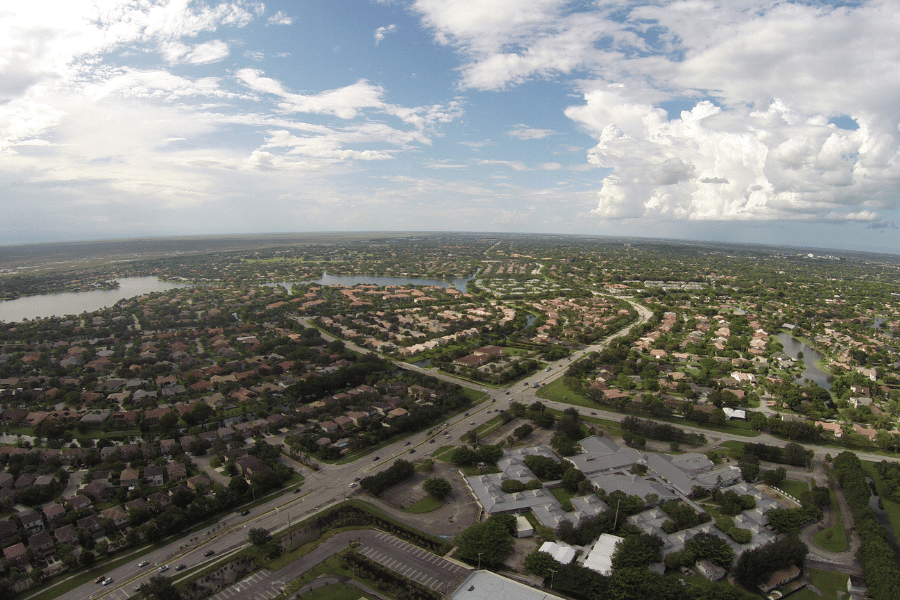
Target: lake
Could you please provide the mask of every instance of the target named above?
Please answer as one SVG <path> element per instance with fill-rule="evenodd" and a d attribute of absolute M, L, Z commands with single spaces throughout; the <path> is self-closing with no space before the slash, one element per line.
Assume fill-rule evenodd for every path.
<path fill-rule="evenodd" d="M 815 349 L 785 333 L 778 333 L 777 337 L 779 341 L 784 347 L 784 353 L 797 360 L 798 353 L 802 352 L 804 357 L 803 359 L 806 369 L 796 381 L 798 383 L 802 383 L 805 379 L 809 379 L 815 382 L 826 390 L 831 390 L 832 375 L 821 370 L 815 365 L 815 361 L 821 359 L 822 355 Z"/>
<path fill-rule="evenodd" d="M 433 286 L 445 288 L 453 288 L 465 293 L 467 284 L 476 276 L 477 272 L 470 277 L 453 279 L 450 283 L 441 280 L 409 277 L 405 278 L 401 277 L 377 276 L 349 275 L 342 276 L 338 275 L 331 275 L 326 272 L 318 279 L 295 282 L 301 284 L 316 284 L 326 286 L 335 286 L 339 285 L 350 287 L 361 284 L 374 284 L 380 287 L 389 286 L 403 286 L 412 285 Z M 290 291 L 293 282 L 281 282 L 277 283 Z"/>
<path fill-rule="evenodd" d="M 54 316 L 77 315 L 102 309 L 113 305 L 120 300 L 154 292 L 161 292 L 176 288 L 190 287 L 190 284 L 181 284 L 162 281 L 155 277 L 133 277 L 129 278 L 118 278 L 119 288 L 114 290 L 99 290 L 84 292 L 71 292 L 31 296 L 0 302 L 0 322 L 15 322 L 27 319 L 44 318 Z"/>

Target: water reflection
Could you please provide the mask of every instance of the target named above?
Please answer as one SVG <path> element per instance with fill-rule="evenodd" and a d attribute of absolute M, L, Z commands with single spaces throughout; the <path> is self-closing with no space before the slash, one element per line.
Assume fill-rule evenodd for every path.
<path fill-rule="evenodd" d="M 189 287 L 189 284 L 184 284 L 162 281 L 155 277 L 133 277 L 129 278 L 117 278 L 120 288 L 112 290 L 98 290 L 83 292 L 71 292 L 23 297 L 18 299 L 0 302 L 0 322 L 17 322 L 26 319 L 45 318 L 54 316 L 77 315 L 86 312 L 91 312 L 109 307 L 121 300 L 153 292 L 160 292 L 182 287 Z"/>
<path fill-rule="evenodd" d="M 795 382 L 802 383 L 807 379 L 811 380 L 827 390 L 831 390 L 832 375 L 823 371 L 816 366 L 815 362 L 821 359 L 823 355 L 813 348 L 785 333 L 778 333 L 777 337 L 779 341 L 784 347 L 784 353 L 796 360 L 801 351 L 803 354 L 803 359 L 805 366 L 805 370 Z"/>

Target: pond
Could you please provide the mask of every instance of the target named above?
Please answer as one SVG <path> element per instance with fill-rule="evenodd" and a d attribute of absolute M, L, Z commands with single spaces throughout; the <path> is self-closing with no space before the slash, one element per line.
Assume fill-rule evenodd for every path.
<path fill-rule="evenodd" d="M 783 332 L 777 334 L 778 341 L 784 346 L 784 353 L 797 360 L 799 352 L 803 353 L 803 359 L 806 369 L 796 381 L 798 383 L 802 383 L 807 379 L 814 381 L 826 390 L 830 390 L 833 377 L 831 374 L 823 371 L 816 366 L 815 362 L 824 356 L 813 348 Z"/>
<path fill-rule="evenodd" d="M 44 318 L 54 316 L 77 315 L 102 309 L 113 305 L 120 300 L 154 292 L 160 292 L 182 287 L 190 287 L 190 285 L 162 281 L 155 277 L 133 277 L 129 278 L 118 278 L 119 288 L 112 290 L 98 290 L 83 292 L 71 292 L 31 296 L 0 302 L 0 322 L 17 322 L 26 319 Z"/>

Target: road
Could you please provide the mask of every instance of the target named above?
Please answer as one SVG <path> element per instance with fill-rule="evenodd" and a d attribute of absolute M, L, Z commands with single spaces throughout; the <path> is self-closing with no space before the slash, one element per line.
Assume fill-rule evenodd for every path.
<path fill-rule="evenodd" d="M 429 369 L 398 362 L 399 367 L 417 371 L 470 388 L 484 391 L 490 399 L 467 413 L 450 418 L 439 432 L 420 432 L 399 440 L 376 451 L 378 461 L 365 456 L 348 464 L 323 465 L 320 471 L 312 471 L 304 467 L 298 468 L 307 480 L 298 493 L 279 494 L 253 510 L 248 516 L 231 513 L 223 517 L 219 523 L 146 554 L 106 573 L 115 582 L 109 586 L 89 583 L 59 596 L 60 600 L 88 600 L 104 598 L 123 600 L 134 594 L 134 586 L 149 579 L 161 565 L 172 565 L 166 574 L 173 575 L 175 565 L 184 564 L 190 569 L 237 551 L 247 544 L 247 533 L 250 528 L 265 528 L 274 534 L 360 491 L 358 487 L 349 487 L 355 478 L 370 475 L 389 466 L 392 461 L 400 457 L 412 459 L 430 456 L 433 451 L 442 445 L 444 432 L 457 441 L 471 429 L 487 422 L 514 400 L 527 403 L 539 400 L 548 406 L 561 410 L 573 406 L 539 398 L 536 393 L 539 388 L 563 376 L 571 363 L 587 353 L 602 350 L 612 340 L 628 333 L 634 327 L 647 322 L 652 315 L 651 311 L 627 298 L 639 313 L 639 321 L 597 344 L 575 352 L 569 357 L 552 363 L 545 369 L 507 388 L 493 389 Z M 678 424 L 685 430 L 704 434 L 716 444 L 726 440 L 753 441 L 782 446 L 789 443 L 765 434 L 752 438 Z M 575 407 L 581 414 L 620 422 L 626 415 L 593 408 Z M 817 459 L 837 449 L 813 447 Z M 883 460 L 881 455 L 857 453 L 863 460 Z M 348 349 L 364 353 L 371 351 L 346 342 Z M 149 560 L 150 565 L 142 568 L 136 566 L 141 559 Z M 301 323 L 308 324 L 308 318 L 297 318 Z M 203 555 L 209 551 L 214 553 L 210 558 Z M 322 332 L 325 339 L 334 338 Z"/>

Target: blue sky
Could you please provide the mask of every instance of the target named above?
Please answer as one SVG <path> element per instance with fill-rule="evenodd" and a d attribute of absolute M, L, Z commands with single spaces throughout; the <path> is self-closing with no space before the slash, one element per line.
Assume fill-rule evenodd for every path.
<path fill-rule="evenodd" d="M 658 2 L 533 0 L 335 0 L 264 2 L 241 0 L 36 0 L 0 10 L 0 244 L 131 237 L 294 231 L 494 231 L 599 234 L 770 243 L 896 252 L 900 169 L 900 4 L 895 0 L 850 3 L 686 0 Z"/>

